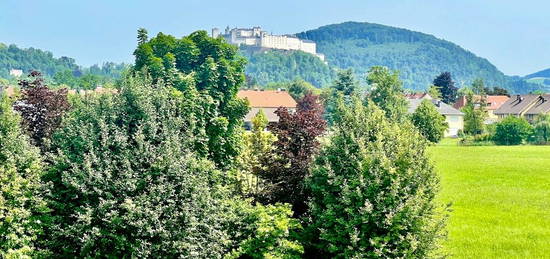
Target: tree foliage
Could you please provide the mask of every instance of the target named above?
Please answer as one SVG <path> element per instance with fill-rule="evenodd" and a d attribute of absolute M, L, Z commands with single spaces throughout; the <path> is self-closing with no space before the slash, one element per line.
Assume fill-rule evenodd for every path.
<path fill-rule="evenodd" d="M 534 134 L 534 142 L 540 144 L 548 144 L 550 141 L 550 115 L 548 114 L 541 114 L 536 117 L 536 118 L 533 124 Z"/>
<path fill-rule="evenodd" d="M 321 98 L 323 101 L 325 109 L 325 117 L 329 125 L 332 125 L 334 112 L 336 111 L 336 105 L 338 98 L 342 97 L 346 100 L 349 101 L 353 95 L 358 93 L 359 84 L 354 75 L 353 70 L 350 69 L 346 70 L 342 70 L 337 72 L 337 77 L 331 85 L 330 88 L 326 88 L 321 94 Z"/>
<path fill-rule="evenodd" d="M 30 73 L 30 80 L 21 80 L 19 83 L 23 90 L 21 99 L 16 103 L 15 108 L 22 115 L 24 128 L 28 131 L 33 143 L 43 150 L 45 149 L 45 141 L 48 141 L 51 135 L 60 125 L 64 114 L 68 111 L 69 107 L 67 96 L 67 89 L 63 88 L 58 90 L 51 90 L 44 83 L 41 73 L 34 71 Z"/>
<path fill-rule="evenodd" d="M 319 58 L 311 54 L 300 51 L 290 51 L 272 50 L 264 52 L 247 51 L 246 49 L 241 52 L 249 61 L 246 67 L 246 74 L 253 79 L 257 84 L 264 85 L 275 82 L 287 82 L 296 78 L 300 78 L 317 87 L 321 87 L 330 84 L 334 77 L 334 71 Z"/>
<path fill-rule="evenodd" d="M 12 104 L 8 97 L 0 93 L 0 258 L 30 258 L 37 255 L 36 239 L 42 228 L 41 217 L 47 209 L 42 198 L 42 184 L 40 180 L 43 170 L 38 150 L 29 144 L 29 139 L 20 128 L 20 117 L 16 115 L 11 106 Z"/>
<path fill-rule="evenodd" d="M 283 107 L 279 108 L 276 113 L 279 117 L 279 121 L 273 126 L 269 128 L 277 138 L 274 144 L 274 151 L 272 157 L 269 158 L 266 172 L 259 175 L 266 181 L 267 186 L 265 192 L 260 199 L 268 203 L 290 203 L 296 215 L 300 215 L 305 212 L 305 204 L 307 200 L 307 195 L 304 189 L 304 179 L 308 175 L 311 162 L 319 147 L 319 143 L 317 139 L 325 130 L 326 123 L 323 119 L 323 108 L 319 101 L 318 96 L 307 94 L 298 103 L 297 109 L 295 113 L 290 111 Z"/>
<path fill-rule="evenodd" d="M 437 212 L 435 200 L 435 195 L 438 189 L 438 178 L 426 152 L 426 143 L 416 132 L 410 123 L 397 123 L 387 119 L 382 110 L 373 103 L 369 103 L 366 107 L 356 98 L 349 108 L 340 102 L 337 120 L 328 144 L 324 147 L 317 158 L 309 184 L 312 195 L 309 214 L 312 220 L 309 227 L 312 232 L 314 246 L 321 251 L 322 257 L 353 258 L 427 258 L 435 252 L 443 227 L 443 220 Z"/>
<path fill-rule="evenodd" d="M 501 121 L 496 124 L 495 135 L 494 133 L 493 139 L 497 144 L 502 145 L 516 145 L 521 144 L 528 139 L 532 132 L 532 126 L 524 118 L 520 118 L 512 116 L 508 116 Z"/>
<path fill-rule="evenodd" d="M 176 257 L 219 258 L 230 248 L 229 234 L 224 230 L 228 208 L 224 201 L 227 197 L 222 176 L 211 163 L 195 153 L 195 135 L 193 116 L 188 110 L 194 108 L 195 100 L 189 100 L 187 94 L 159 85 L 153 86 L 149 80 L 133 78 L 126 80 L 119 94 L 88 95 L 75 102 L 75 108 L 69 113 L 64 125 L 53 137 L 53 149 L 58 151 L 53 154 L 51 168 L 45 177 L 51 187 L 51 194 L 48 198 L 52 211 L 53 222 L 45 234 L 44 238 L 54 257 Z"/>
<path fill-rule="evenodd" d="M 450 72 L 443 72 L 433 80 L 433 85 L 438 86 L 441 92 L 442 100 L 442 101 L 448 104 L 451 104 L 455 102 L 458 96 L 457 95 L 458 89 L 455 85 Z"/>
<path fill-rule="evenodd" d="M 371 91 L 369 97 L 369 101 L 371 101 L 383 110 L 388 118 L 392 120 L 403 120 L 407 112 L 407 108 L 408 104 L 405 98 L 402 83 L 399 79 L 398 71 L 391 71 L 387 68 L 383 67 L 371 67 L 367 76 L 367 81 L 372 90 Z"/>
<path fill-rule="evenodd" d="M 235 230 L 235 235 L 242 238 L 236 238 L 236 246 L 226 258 L 300 258 L 304 251 L 303 246 L 298 241 L 295 232 L 301 230 L 301 226 L 298 219 L 291 218 L 293 213 L 289 205 L 284 205 L 278 204 L 265 206 L 258 204 L 251 206 L 245 203 L 240 203 L 241 206 L 235 206 L 236 212 L 234 222 L 238 222 L 238 225 L 233 225 L 229 228 Z"/>
<path fill-rule="evenodd" d="M 239 152 L 240 144 L 240 133 L 242 129 L 242 119 L 247 112 L 248 108 L 245 101 L 236 97 L 237 91 L 245 81 L 244 71 L 245 59 L 239 56 L 237 48 L 224 42 L 221 38 L 210 38 L 205 31 L 198 31 L 180 39 L 161 33 L 144 43 L 140 44 L 134 52 L 136 58 L 134 70 L 140 71 L 146 68 L 156 82 L 160 80 L 173 85 L 178 89 L 183 90 L 192 85 L 199 91 L 208 94 L 214 101 L 216 114 L 209 114 L 206 127 L 208 139 L 208 148 L 210 156 L 219 166 L 226 167 L 230 165 Z"/>
<path fill-rule="evenodd" d="M 424 99 L 414 112 L 411 117 L 411 122 L 427 140 L 433 143 L 439 142 L 444 136 L 445 131 L 449 127 L 445 120 L 445 117 L 438 112 L 434 105 L 430 100 Z"/>
<path fill-rule="evenodd" d="M 461 109 L 464 113 L 464 133 L 471 135 L 478 135 L 483 133 L 484 129 L 484 122 L 487 117 L 487 108 L 486 95 L 479 95 L 475 96 L 473 91 L 468 91 L 466 95 L 466 105 Z M 483 94 L 483 91 L 480 92 Z"/>

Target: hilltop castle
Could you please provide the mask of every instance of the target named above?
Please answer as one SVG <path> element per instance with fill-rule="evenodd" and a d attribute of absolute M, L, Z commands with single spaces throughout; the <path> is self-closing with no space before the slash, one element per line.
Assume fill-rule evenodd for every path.
<path fill-rule="evenodd" d="M 324 61 L 324 55 L 316 52 L 316 43 L 309 40 L 303 40 L 291 35 L 273 35 L 261 30 L 261 27 L 245 28 L 235 28 L 231 29 L 227 27 L 224 34 L 221 34 L 219 28 L 212 28 L 212 37 L 216 38 L 220 36 L 224 37 L 228 43 L 239 46 L 243 45 L 261 49 L 298 50 L 315 55 Z"/>

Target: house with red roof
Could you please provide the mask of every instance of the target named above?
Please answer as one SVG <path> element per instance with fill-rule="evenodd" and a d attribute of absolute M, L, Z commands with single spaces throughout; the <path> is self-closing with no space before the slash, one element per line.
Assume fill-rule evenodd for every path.
<path fill-rule="evenodd" d="M 284 107 L 292 111 L 296 111 L 297 103 L 287 91 L 281 89 L 277 90 L 261 90 L 257 89 L 255 90 L 241 90 L 236 94 L 240 98 L 247 99 L 251 108 L 244 118 L 245 124 L 245 128 L 249 129 L 251 125 L 252 119 L 261 109 L 264 112 L 269 122 L 269 123 L 273 123 L 278 122 L 279 118 L 274 112 L 280 107 Z"/>
<path fill-rule="evenodd" d="M 497 121 L 499 117 L 494 112 L 501 107 L 505 103 L 511 98 L 505 95 L 492 96 L 484 96 L 487 105 L 486 106 L 488 117 L 486 121 L 487 124 L 493 123 Z M 453 106 L 454 108 L 459 110 L 467 105 L 467 101 L 466 96 L 462 96 L 457 100 Z M 475 95 L 473 100 L 479 101 L 482 96 Z"/>

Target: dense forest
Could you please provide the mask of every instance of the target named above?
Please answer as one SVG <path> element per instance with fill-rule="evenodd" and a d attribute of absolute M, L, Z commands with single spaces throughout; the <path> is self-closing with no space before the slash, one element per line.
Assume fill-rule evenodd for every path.
<path fill-rule="evenodd" d="M 318 51 L 326 55 L 329 65 L 344 69 L 353 68 L 359 76 L 363 77 L 367 70 L 373 66 L 380 65 L 400 71 L 400 76 L 406 88 L 422 90 L 428 87 L 435 76 L 444 71 L 451 72 L 459 86 L 469 85 L 477 78 L 483 78 L 489 86 L 502 86 L 514 92 L 526 92 L 537 90 L 538 86 L 505 75 L 486 59 L 479 57 L 455 44 L 423 33 L 371 23 L 347 22 L 345 23 L 329 25 L 297 34 L 300 38 L 316 41 Z"/>
<path fill-rule="evenodd" d="M 245 49 L 241 52 L 249 61 L 246 68 L 246 72 L 253 82 L 260 85 L 265 85 L 272 82 L 287 82 L 297 78 L 301 78 L 317 87 L 325 86 L 332 82 L 335 74 L 334 70 L 317 57 L 308 53 L 297 51 L 282 51 L 274 50 L 263 52 L 252 52 Z"/>
<path fill-rule="evenodd" d="M 10 72 L 11 69 L 20 69 L 26 74 L 33 70 L 39 71 L 50 81 L 54 84 L 63 85 L 67 85 L 74 88 L 88 89 L 93 88 L 97 85 L 102 85 L 108 83 L 112 83 L 115 79 L 120 78 L 123 72 L 129 68 L 129 65 L 110 62 L 103 63 L 102 65 L 94 65 L 90 67 L 80 67 L 73 58 L 65 57 L 56 58 L 51 52 L 33 48 L 20 48 L 13 44 L 8 46 L 4 44 L 0 43 L 0 78 L 11 79 Z"/>

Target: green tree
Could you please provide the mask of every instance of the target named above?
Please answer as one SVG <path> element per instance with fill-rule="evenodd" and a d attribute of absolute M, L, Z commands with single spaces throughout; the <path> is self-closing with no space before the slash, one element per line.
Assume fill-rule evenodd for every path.
<path fill-rule="evenodd" d="M 473 81 L 472 86 L 472 88 L 473 92 L 477 95 L 485 95 L 485 84 L 483 79 L 481 78 L 477 78 Z"/>
<path fill-rule="evenodd" d="M 299 100 L 303 98 L 308 92 L 311 92 L 315 94 L 318 94 L 319 90 L 309 83 L 301 79 L 296 79 L 294 80 L 288 84 L 288 89 L 289 93 L 295 100 Z"/>
<path fill-rule="evenodd" d="M 129 78 L 123 82 L 118 94 L 91 95 L 74 101 L 74 108 L 68 115 L 62 128 L 55 133 L 52 139 L 54 151 L 50 169 L 44 178 L 51 187 L 48 199 L 52 212 L 53 222 L 43 236 L 54 257 L 98 257 L 113 258 L 136 257 L 167 257 L 220 258 L 232 247 L 228 232 L 224 227 L 231 211 L 226 202 L 228 192 L 222 184 L 225 179 L 210 161 L 197 156 L 195 151 L 196 139 L 202 138 L 193 128 L 198 127 L 192 113 L 186 111 L 195 109 L 196 101 L 188 91 L 181 92 L 172 88 L 158 85 L 154 87 L 149 79 Z"/>
<path fill-rule="evenodd" d="M 433 84 L 434 85 L 440 88 L 440 89 L 442 96 L 442 101 L 448 104 L 451 104 L 455 102 L 457 98 L 457 93 L 458 89 L 459 88 L 455 87 L 455 83 L 453 80 L 450 72 L 443 72 L 438 76 L 434 79 Z"/>
<path fill-rule="evenodd" d="M 317 158 L 309 183 L 309 187 L 312 193 L 309 215 L 311 219 L 309 227 L 314 246 L 322 252 L 317 257 L 328 258 L 426 258 L 435 253 L 444 227 L 444 217 L 438 213 L 435 198 L 438 188 L 439 179 L 429 159 L 426 149 L 426 143 L 409 122 L 399 123 L 387 119 L 383 111 L 371 102 L 365 107 L 356 97 L 349 108 L 340 101 L 337 119 L 328 143 Z"/>
<path fill-rule="evenodd" d="M 550 114 L 541 114 L 536 117 L 536 118 L 533 125 L 534 127 L 534 141 L 537 143 L 544 144 L 548 144 L 550 140 Z"/>
<path fill-rule="evenodd" d="M 325 109 L 325 117 L 330 126 L 333 122 L 333 116 L 336 109 L 336 103 L 338 99 L 341 95 L 345 100 L 350 100 L 351 96 L 357 93 L 358 83 L 352 69 L 338 71 L 337 76 L 330 88 L 327 89 L 321 93 L 321 98 L 323 101 Z"/>
<path fill-rule="evenodd" d="M 427 93 L 434 99 L 440 100 L 441 98 L 441 96 L 440 87 L 439 87 L 432 85 L 428 88 Z"/>
<path fill-rule="evenodd" d="M 138 30 L 138 34 L 137 39 L 138 45 L 144 44 L 145 43 L 148 41 L 148 31 L 144 28 L 139 28 Z"/>
<path fill-rule="evenodd" d="M 532 133 L 533 130 L 531 125 L 524 118 L 520 118 L 512 116 L 508 116 L 501 121 L 496 124 L 495 134 L 492 139 L 499 145 L 517 145 L 522 144 L 526 140 L 527 140 Z"/>
<path fill-rule="evenodd" d="M 411 121 L 414 125 L 426 139 L 433 143 L 437 143 L 443 138 L 445 130 L 449 127 L 445 120 L 445 117 L 438 112 L 434 105 L 430 100 L 424 99 L 418 107 L 411 117 Z"/>
<path fill-rule="evenodd" d="M 402 87 L 402 83 L 399 79 L 399 75 L 397 71 L 390 71 L 388 68 L 376 66 L 370 69 L 367 77 L 367 81 L 372 90 L 371 89 L 370 95 L 368 100 L 371 101 L 383 110 L 388 118 L 392 120 L 400 120 L 404 119 L 407 112 L 408 103 L 404 95 L 404 91 Z"/>
<path fill-rule="evenodd" d="M 219 167 L 227 167 L 232 165 L 235 157 L 239 155 L 241 144 L 242 119 L 248 111 L 248 107 L 245 101 L 236 97 L 238 90 L 245 80 L 244 71 L 245 59 L 239 55 L 236 47 L 227 43 L 221 38 L 212 38 L 204 31 L 197 31 L 181 39 L 177 39 L 173 36 L 160 33 L 145 43 L 139 44 L 134 53 L 136 58 L 134 71 L 148 70 L 155 82 L 170 82 L 176 89 L 183 90 L 192 85 L 201 93 L 209 96 L 214 102 L 214 113 L 206 114 L 207 118 L 202 119 L 208 123 L 205 127 L 207 138 L 209 156 Z"/>
<path fill-rule="evenodd" d="M 40 220 L 47 210 L 46 205 L 42 198 L 42 185 L 40 179 L 42 172 L 42 167 L 38 149 L 29 145 L 29 139 L 20 128 L 20 118 L 13 110 L 7 96 L 0 93 L 0 258 L 30 258 L 36 255 L 37 250 L 35 244 L 37 235 L 42 229 Z"/>
<path fill-rule="evenodd" d="M 236 242 L 235 248 L 225 258 L 300 258 L 304 251 L 303 247 L 298 241 L 294 233 L 302 228 L 298 219 L 291 218 L 293 213 L 288 204 L 282 205 L 281 204 L 264 206 L 260 204 L 253 206 L 240 202 L 238 206 L 234 206 L 236 212 L 233 221 L 238 223 L 229 227 L 233 232 Z"/>
<path fill-rule="evenodd" d="M 333 88 L 338 92 L 342 93 L 345 96 L 349 96 L 353 95 L 356 91 L 358 87 L 358 83 L 355 79 L 354 73 L 352 69 L 346 69 L 348 70 L 343 70 L 338 72 L 338 75 L 336 80 L 335 80 Z"/>
<path fill-rule="evenodd" d="M 272 133 L 266 130 L 268 123 L 267 117 L 263 111 L 262 109 L 252 118 L 252 128 L 250 132 L 244 132 L 244 147 L 238 158 L 239 170 L 235 171 L 236 182 L 236 191 L 243 196 L 252 196 L 256 195 L 260 192 L 261 186 L 259 175 L 267 169 L 265 164 L 269 156 L 273 149 L 273 143 L 276 139 Z"/>
<path fill-rule="evenodd" d="M 470 90 L 466 92 L 466 105 L 461 109 L 464 113 L 464 133 L 471 135 L 478 135 L 483 133 L 484 129 L 484 122 L 487 117 L 486 102 L 486 95 L 481 95 L 475 96 L 473 91 Z"/>

